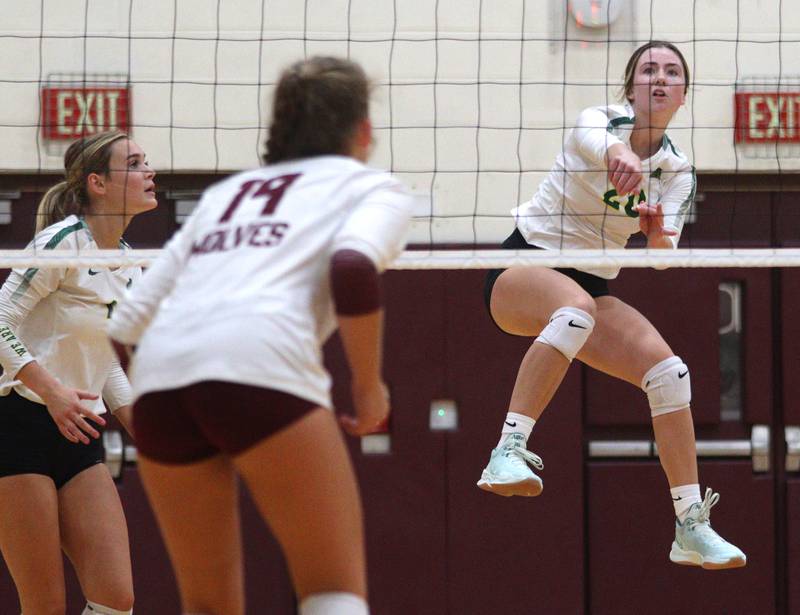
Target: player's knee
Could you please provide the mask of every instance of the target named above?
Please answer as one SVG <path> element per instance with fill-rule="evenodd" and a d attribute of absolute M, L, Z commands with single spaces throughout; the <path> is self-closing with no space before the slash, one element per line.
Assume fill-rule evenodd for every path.
<path fill-rule="evenodd" d="M 585 310 L 571 306 L 558 308 L 552 315 L 548 323 L 537 338 L 536 341 L 553 347 L 566 357 L 569 361 L 573 360 L 590 336 L 595 324 L 594 316 Z"/>
<path fill-rule="evenodd" d="M 92 601 L 88 601 L 82 615 L 132 615 L 133 597 L 131 593 L 129 598 L 120 599 L 115 605 L 121 608 L 114 608 L 97 603 Z"/>
<path fill-rule="evenodd" d="M 645 375 L 642 381 L 642 388 L 648 396 L 652 416 L 654 417 L 684 409 L 690 405 L 691 399 L 691 389 L 689 369 L 678 356 L 672 356 L 660 362 L 651 368 Z"/>

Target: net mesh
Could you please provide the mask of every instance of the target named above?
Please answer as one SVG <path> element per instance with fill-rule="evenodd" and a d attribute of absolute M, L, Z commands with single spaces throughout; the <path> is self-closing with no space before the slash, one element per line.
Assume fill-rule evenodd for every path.
<path fill-rule="evenodd" d="M 800 15 L 780 0 L 730 5 L 689 0 L 595 0 L 560 2 L 461 0 L 182 0 L 105 3 L 98 0 L 42 0 L 28 3 L 0 0 L 7 20 L 0 35 L 3 99 L 16 102 L 1 109 L 0 199 L 9 202 L 8 215 L 17 215 L 14 195 L 25 192 L 25 178 L 46 175 L 56 181 L 66 144 L 78 135 L 113 126 L 127 127 L 160 173 L 173 178 L 191 173 L 200 178 L 181 198 L 179 182 L 172 181 L 169 206 L 182 202 L 190 209 L 199 189 L 221 174 L 258 165 L 278 71 L 294 59 L 325 53 L 350 57 L 362 63 L 375 82 L 373 117 L 377 137 L 372 164 L 392 170 L 411 188 L 417 204 L 411 243 L 425 249 L 404 255 L 397 267 L 447 266 L 459 257 L 465 267 L 518 263 L 567 266 L 607 259 L 628 266 L 778 266 L 796 264 L 797 182 L 800 157 L 800 74 L 788 59 L 800 55 Z M 509 254 L 505 261 L 490 251 L 513 229 L 512 207 L 531 198 L 550 168 L 581 108 L 618 102 L 625 62 L 637 45 L 654 38 L 674 41 L 686 55 L 693 78 L 688 101 L 671 123 L 668 134 L 698 168 L 700 193 L 682 235 L 681 250 L 668 254 L 638 250 L 619 255 L 607 250 L 581 253 Z M 38 266 L 83 255 L 31 255 Z M 1 248 L 20 248 L 19 238 L 1 240 Z M 154 254 L 129 252 L 124 258 L 148 260 Z M 121 256 L 97 256 L 110 262 L 122 263 Z M 10 252 L 2 263 L 17 262 Z"/>

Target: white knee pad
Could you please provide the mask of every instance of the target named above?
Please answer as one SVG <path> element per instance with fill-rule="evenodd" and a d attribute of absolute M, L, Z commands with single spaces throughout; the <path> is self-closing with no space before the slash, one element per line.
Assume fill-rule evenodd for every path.
<path fill-rule="evenodd" d="M 356 594 L 345 592 L 324 592 L 310 595 L 303 599 L 298 610 L 300 615 L 369 615 L 369 609 L 365 600 Z"/>
<path fill-rule="evenodd" d="M 592 332 L 595 322 L 591 315 L 577 308 L 568 306 L 560 308 L 553 313 L 548 324 L 537 337 L 536 342 L 552 346 L 560 352 L 571 362 L 583 346 Z"/>
<path fill-rule="evenodd" d="M 89 601 L 87 601 L 87 605 L 81 615 L 132 615 L 133 610 L 122 611 L 114 609 Z"/>
<path fill-rule="evenodd" d="M 678 356 L 673 356 L 658 363 L 647 372 L 642 381 L 642 388 L 647 394 L 651 410 L 651 416 L 655 417 L 664 414 L 684 409 L 690 405 L 691 399 L 691 389 L 689 369 Z"/>

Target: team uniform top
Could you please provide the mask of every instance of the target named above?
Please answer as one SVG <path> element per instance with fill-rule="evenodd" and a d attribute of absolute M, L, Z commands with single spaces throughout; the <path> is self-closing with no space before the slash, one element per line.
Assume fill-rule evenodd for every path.
<path fill-rule="evenodd" d="M 348 157 L 324 156 L 287 162 L 237 174 L 207 189 L 194 213 L 166 246 L 163 253 L 113 315 L 110 334 L 122 343 L 138 345 L 129 373 L 135 398 L 152 391 L 180 388 L 201 381 L 224 381 L 280 390 L 330 408 L 330 377 L 322 365 L 321 346 L 337 326 L 329 283 L 330 258 L 337 249 L 353 249 L 367 256 L 381 272 L 403 249 L 411 211 L 411 199 L 400 183 L 385 172 L 373 170 Z"/>
<path fill-rule="evenodd" d="M 112 411 L 133 401 L 130 386 L 114 355 L 106 336 L 106 327 L 113 307 L 125 294 L 126 290 L 141 277 L 142 271 L 137 267 L 115 269 L 58 267 L 13 269 L 0 292 L 0 363 L 4 369 L 0 381 L 0 395 L 7 396 L 12 388 L 21 396 L 38 403 L 44 403 L 39 396 L 15 378 L 20 369 L 28 363 L 35 360 L 64 385 L 98 394 L 101 398 L 81 402 L 95 413 L 105 413 L 104 399 Z M 98 248 L 88 227 L 82 219 L 72 215 L 37 234 L 28 247 L 38 251 L 59 250 L 90 252 Z"/>
<path fill-rule="evenodd" d="M 664 214 L 664 227 L 680 233 L 695 194 L 695 177 L 694 168 L 683 153 L 675 147 L 665 133 L 660 149 L 651 157 L 642 161 L 643 179 L 639 193 L 620 197 L 608 180 L 607 149 L 617 143 L 629 144 L 634 123 L 633 110 L 628 104 L 587 108 L 578 117 L 575 128 L 568 135 L 562 152 L 558 156 L 552 169 L 531 200 L 512 210 L 518 228 L 529 244 L 548 249 L 623 249 L 630 236 L 639 231 L 637 204 L 644 201 L 652 204 L 661 203 Z M 580 268 L 602 278 L 613 279 L 618 275 L 620 267 Z M 675 248 L 679 239 L 677 235 L 670 238 Z"/>

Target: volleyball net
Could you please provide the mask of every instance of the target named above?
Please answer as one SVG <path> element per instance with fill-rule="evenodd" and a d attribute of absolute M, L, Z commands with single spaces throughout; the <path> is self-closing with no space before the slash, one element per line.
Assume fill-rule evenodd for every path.
<path fill-rule="evenodd" d="M 223 174 L 258 165 L 267 129 L 271 98 L 280 69 L 296 59 L 321 54 L 348 57 L 362 64 L 375 83 L 372 112 L 377 144 L 370 164 L 390 170 L 409 186 L 416 202 L 410 249 L 394 264 L 395 268 L 480 268 L 523 264 L 568 267 L 619 265 L 626 267 L 767 267 L 800 265 L 800 73 L 790 59 L 800 56 L 800 15 L 781 0 L 730 5 L 689 0 L 573 0 L 561 2 L 450 0 L 186 0 L 151 1 L 47 0 L 22 4 L 1 0 L 7 19 L 0 34 L 0 92 L 7 103 L 0 113 L 0 217 L 17 215 L 18 196 L 32 177 L 60 177 L 66 145 L 77 137 L 117 126 L 129 131 L 167 183 L 162 196 L 168 207 L 190 211 L 201 189 Z M 653 39 L 671 40 L 683 51 L 691 72 L 688 100 L 672 121 L 667 134 L 696 166 L 700 186 L 677 251 L 646 250 L 634 241 L 634 250 L 505 252 L 495 249 L 515 226 L 510 209 L 531 198 L 551 168 L 582 108 L 619 103 L 625 62 L 638 45 Z M 148 264 L 158 252 L 133 250 L 123 253 L 10 252 L 25 245 L 0 231 L 0 267 Z M 170 180 L 189 175 L 197 178 L 189 190 L 169 187 Z"/>

